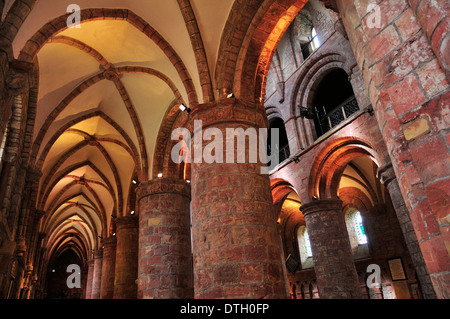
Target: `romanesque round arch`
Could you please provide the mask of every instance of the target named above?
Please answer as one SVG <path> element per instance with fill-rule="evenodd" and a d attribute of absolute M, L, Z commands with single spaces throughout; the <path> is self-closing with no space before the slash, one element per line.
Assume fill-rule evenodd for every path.
<path fill-rule="evenodd" d="M 330 72 L 335 69 L 343 69 L 348 74 L 350 71 L 348 67 L 345 63 L 345 58 L 339 54 L 335 53 L 329 53 L 307 61 L 303 73 L 299 74 L 296 84 L 291 96 L 291 117 L 300 117 L 300 107 L 305 107 L 309 109 L 312 107 L 312 100 L 314 95 L 315 89 L 323 78 Z"/>
<path fill-rule="evenodd" d="M 237 40 L 241 41 L 239 50 L 221 50 L 216 67 L 216 82 L 220 97 L 225 97 L 232 92 L 238 98 L 254 102 L 261 102 L 264 95 L 266 78 L 275 49 L 291 22 L 308 1 L 302 0 L 292 0 L 280 2 L 268 0 L 262 4 L 258 1 L 236 1 L 226 24 L 220 46 L 224 48 Z M 248 29 L 238 28 L 239 25 L 248 25 Z"/>
<path fill-rule="evenodd" d="M 367 156 L 379 167 L 383 165 L 383 161 L 369 143 L 359 138 L 351 137 L 343 137 L 335 140 L 327 144 L 319 153 L 316 157 L 311 167 L 311 174 L 309 178 L 308 191 L 309 198 L 306 200 L 338 198 L 337 193 L 341 176 L 347 164 L 351 162 L 355 158 L 361 156 Z"/>

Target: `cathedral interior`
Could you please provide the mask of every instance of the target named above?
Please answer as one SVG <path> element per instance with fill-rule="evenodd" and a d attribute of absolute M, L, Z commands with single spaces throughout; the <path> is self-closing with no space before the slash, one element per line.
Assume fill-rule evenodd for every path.
<path fill-rule="evenodd" d="M 76 0 L 0 0 L 0 299 L 446 299 L 450 297 L 450 91 L 450 13 L 448 1 L 420 0 Z M 217 139 L 230 129 L 242 129 L 250 143 L 243 149 L 230 153 L 246 160 L 222 161 L 210 144 L 226 146 L 228 140 Z M 255 149 L 249 133 L 263 129 L 279 134 L 266 155 L 279 160 L 265 172 L 267 160 L 249 161 Z M 188 142 L 176 133 L 181 128 L 192 134 L 203 133 L 203 140 Z M 194 147 L 214 155 L 215 160 L 191 160 Z M 177 145 L 184 145 L 174 156 Z"/>

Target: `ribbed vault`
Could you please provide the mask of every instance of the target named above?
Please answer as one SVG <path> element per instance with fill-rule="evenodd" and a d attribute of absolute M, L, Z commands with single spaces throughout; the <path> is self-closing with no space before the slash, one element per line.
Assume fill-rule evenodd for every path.
<path fill-rule="evenodd" d="M 211 71 L 219 54 L 218 47 L 223 29 L 232 6 L 232 0 L 213 4 L 208 1 L 142 1 L 138 0 L 116 1 L 77 1 L 82 13 L 79 28 L 68 28 L 66 10 L 71 1 L 37 1 L 12 42 L 13 54 L 18 61 L 37 61 L 39 68 L 39 91 L 30 160 L 30 166 L 42 173 L 36 200 L 36 209 L 45 212 L 39 230 L 45 234 L 44 242 L 49 263 L 70 248 L 82 260 L 90 259 L 91 252 L 102 247 L 102 239 L 112 236 L 115 231 L 115 218 L 130 214 L 135 189 L 134 180 L 143 181 L 154 178 L 160 172 L 168 173 L 167 158 L 171 127 L 178 124 L 185 115 L 179 111 L 178 106 L 184 104 L 194 108 L 196 104 L 215 100 Z"/>

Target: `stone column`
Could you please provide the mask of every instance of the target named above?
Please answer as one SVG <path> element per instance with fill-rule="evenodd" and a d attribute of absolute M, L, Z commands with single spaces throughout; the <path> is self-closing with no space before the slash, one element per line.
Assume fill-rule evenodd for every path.
<path fill-rule="evenodd" d="M 91 299 L 100 299 L 101 280 L 102 276 L 103 251 L 102 249 L 94 251 L 94 267 L 92 285 L 92 290 Z"/>
<path fill-rule="evenodd" d="M 259 128 L 268 127 L 266 114 L 261 104 L 246 102 L 231 98 L 215 103 L 199 105 L 190 113 L 189 130 L 195 134 L 192 140 L 193 162 L 191 166 L 194 286 L 195 298 L 288 298 L 288 289 L 283 276 L 283 264 L 271 194 L 269 176 L 261 173 L 261 165 L 259 158 L 256 163 L 249 162 L 248 156 L 257 154 L 257 146 L 246 143 L 245 148 L 238 149 L 235 139 L 226 139 L 227 129 L 249 129 L 250 138 L 255 138 Z M 216 155 L 223 155 L 224 160 L 207 161 L 205 156 L 197 161 L 199 152 L 211 152 L 207 140 L 202 142 L 200 134 L 206 133 L 208 129 L 213 129 L 214 134 L 221 133 L 223 140 L 216 136 L 216 143 L 223 147 L 223 154 L 216 150 Z M 234 161 L 226 161 L 226 149 L 230 150 L 227 142 L 234 144 Z M 236 155 L 243 155 L 247 158 L 244 163 L 238 163 Z M 195 126 L 195 120 L 202 121 L 202 129 Z M 241 137 L 245 134 L 237 134 Z"/>
<path fill-rule="evenodd" d="M 378 26 L 369 28 L 367 22 L 374 16 L 367 14 L 367 0 L 358 0 L 352 1 L 338 0 L 336 2 L 358 64 L 362 73 L 382 136 L 395 171 L 402 195 L 410 214 L 437 298 L 450 298 L 450 288 L 448 236 L 448 187 L 450 181 L 448 170 L 450 155 L 447 145 L 447 125 L 442 125 L 447 119 L 446 107 L 450 93 L 448 78 L 448 37 L 442 37 L 448 30 L 448 1 L 421 0 L 410 0 L 411 7 L 404 1 L 396 2 L 395 9 L 390 6 L 393 2 L 380 3 Z M 425 40 L 428 34 L 430 44 Z M 438 67 L 438 62 L 442 64 L 442 68 Z M 377 63 L 384 60 L 388 63 Z M 446 54 L 446 59 L 441 58 Z"/>
<path fill-rule="evenodd" d="M 353 260 L 353 256 L 342 210 L 342 201 L 331 199 L 325 200 L 318 200 L 301 206 L 300 209 L 304 215 L 307 229 L 310 239 L 313 256 L 314 265 L 320 297 L 324 299 L 355 298 L 362 298 L 361 291 L 356 269 Z"/>
<path fill-rule="evenodd" d="M 94 271 L 94 260 L 92 259 L 87 262 L 88 264 L 88 272 L 86 286 L 86 299 L 92 299 L 92 287 Z"/>
<path fill-rule="evenodd" d="M 422 290 L 422 294 L 425 299 L 436 299 L 436 294 L 427 269 L 413 225 L 410 216 L 409 211 L 403 199 L 401 192 L 392 164 L 390 163 L 379 168 L 377 174 L 381 181 L 386 187 L 388 191 L 400 225 L 404 238 L 406 244 L 412 260 L 415 267 L 417 276 Z"/>
<path fill-rule="evenodd" d="M 427 37 L 431 47 L 443 69 L 447 73 L 447 79 L 450 75 L 450 42 L 447 37 L 450 27 L 450 6 L 447 1 L 422 0 L 422 1 L 413 0 L 408 1 L 418 20 L 418 21 Z"/>
<path fill-rule="evenodd" d="M 170 299 L 179 298 L 188 299 L 193 298 L 193 277 L 190 232 L 190 205 L 191 187 L 186 181 L 174 178 L 163 178 L 140 184 L 137 193 L 137 197 L 139 209 L 139 267 L 138 298 L 151 298 Z"/>
<path fill-rule="evenodd" d="M 124 216 L 116 219 L 116 232 L 117 236 L 116 259 L 115 270 L 114 299 L 137 299 L 137 286 L 138 252 L 139 220 L 137 216 Z"/>
<path fill-rule="evenodd" d="M 103 254 L 102 275 L 101 280 L 100 299 L 113 299 L 114 287 L 115 266 L 116 258 L 116 251 L 117 237 L 111 237 L 102 241 L 103 247 Z"/>

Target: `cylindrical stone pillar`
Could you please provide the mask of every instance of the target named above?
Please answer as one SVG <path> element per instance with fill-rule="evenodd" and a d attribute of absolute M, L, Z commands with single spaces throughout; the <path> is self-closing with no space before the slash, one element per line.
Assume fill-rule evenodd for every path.
<path fill-rule="evenodd" d="M 448 1 L 444 1 L 424 0 L 420 1 L 414 0 L 408 0 L 413 12 L 414 12 L 423 31 L 426 35 L 429 41 L 431 47 L 448 78 L 450 75 L 450 41 L 448 37 L 448 31 L 450 28 L 450 6 Z"/>
<path fill-rule="evenodd" d="M 301 206 L 300 210 L 304 214 L 306 225 L 310 239 L 311 247 L 313 255 L 314 267 L 316 275 L 320 298 L 327 299 L 337 299 L 362 298 L 361 290 L 356 269 L 354 263 L 353 256 L 344 218 L 342 211 L 342 201 L 331 199 L 326 200 L 318 200 Z"/>
<path fill-rule="evenodd" d="M 100 299 L 113 299 L 114 289 L 115 264 L 116 258 L 116 251 L 117 237 L 111 237 L 102 241 L 103 247 L 103 256 L 102 273 L 100 295 Z"/>
<path fill-rule="evenodd" d="M 188 299 L 193 298 L 193 276 L 190 231 L 190 202 L 191 190 L 190 186 L 186 181 L 175 178 L 162 178 L 140 184 L 137 193 L 139 212 L 139 239 L 138 298 L 172 299 L 177 298 Z"/>
<path fill-rule="evenodd" d="M 191 166 L 194 290 L 196 298 L 288 298 L 288 290 L 283 274 L 283 264 L 271 194 L 269 176 L 261 171 L 262 164 L 258 155 L 258 129 L 268 127 L 266 114 L 261 104 L 245 102 L 234 99 L 226 99 L 216 103 L 198 105 L 191 113 L 188 127 L 194 134 L 191 147 L 193 162 Z M 213 133 L 216 149 L 211 152 L 210 136 L 202 141 L 202 135 Z M 238 144 L 239 138 L 243 138 L 245 145 Z M 246 132 L 252 142 L 245 142 Z M 246 156 L 244 162 L 239 159 L 240 155 Z M 217 158 L 211 162 L 211 155 Z M 234 155 L 234 159 L 227 155 Z"/>
<path fill-rule="evenodd" d="M 137 216 L 124 216 L 116 219 L 116 234 L 117 238 L 116 257 L 115 272 L 114 299 L 137 299 L 137 287 L 138 253 L 138 239 L 139 233 L 138 224 L 139 220 Z"/>
<path fill-rule="evenodd" d="M 102 276 L 102 266 L 103 252 L 101 249 L 99 250 L 94 251 L 94 268 L 92 284 L 92 292 L 91 299 L 100 299 L 101 280 Z"/>
<path fill-rule="evenodd" d="M 379 168 L 377 174 L 383 184 L 384 184 L 388 191 L 402 231 L 404 239 L 415 268 L 422 292 L 423 297 L 426 299 L 436 299 L 436 294 L 431 279 L 429 275 L 425 261 L 412 223 L 408 208 L 407 208 L 402 196 L 401 192 L 392 164 L 389 163 Z"/>
<path fill-rule="evenodd" d="M 94 260 L 92 259 L 87 262 L 88 266 L 88 270 L 86 284 L 86 288 L 85 299 L 92 299 L 92 287 L 94 271 Z"/>

